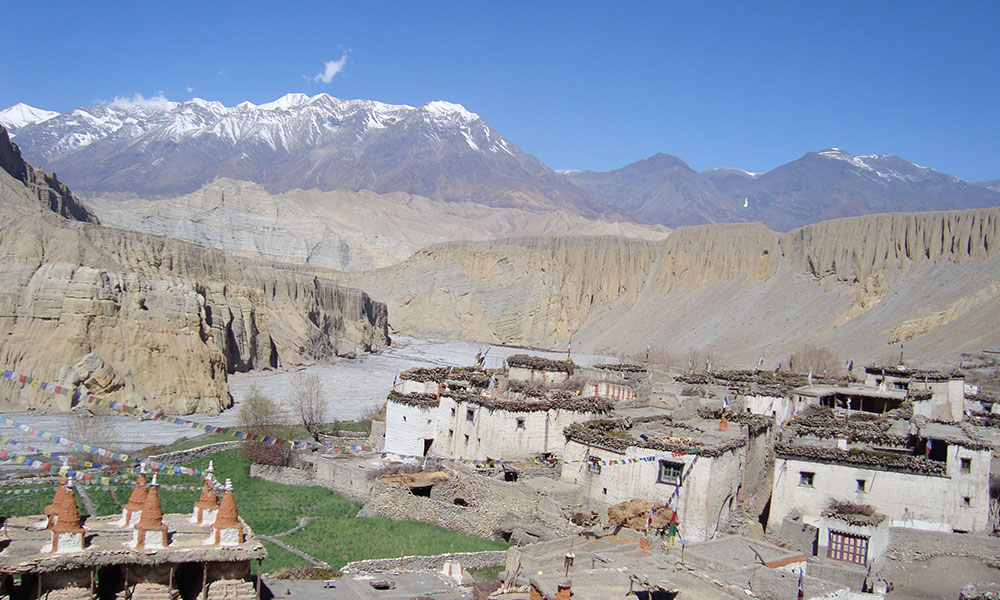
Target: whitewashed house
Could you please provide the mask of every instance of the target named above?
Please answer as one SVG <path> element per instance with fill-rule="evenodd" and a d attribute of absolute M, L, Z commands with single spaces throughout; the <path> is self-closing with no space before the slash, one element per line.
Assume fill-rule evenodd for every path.
<path fill-rule="evenodd" d="M 766 459 L 771 421 L 762 417 L 740 416 L 745 423 L 729 422 L 727 429 L 720 429 L 720 420 L 699 418 L 681 422 L 673 422 L 663 417 L 634 418 L 603 419 L 567 428 L 561 480 L 582 485 L 584 494 L 598 503 L 610 505 L 636 498 L 677 506 L 681 537 L 694 541 L 710 540 L 728 520 L 745 494 L 766 493 Z"/>
<path fill-rule="evenodd" d="M 992 453 L 989 444 L 971 438 L 957 426 L 925 422 L 918 426 L 903 420 L 864 420 L 858 423 L 844 422 L 840 417 L 824 418 L 813 412 L 788 432 L 776 450 L 769 528 L 778 525 L 792 510 L 801 515 L 804 523 L 820 528 L 823 514 L 832 503 L 844 501 L 871 506 L 894 526 L 929 530 L 983 533 L 990 527 L 989 481 Z"/>

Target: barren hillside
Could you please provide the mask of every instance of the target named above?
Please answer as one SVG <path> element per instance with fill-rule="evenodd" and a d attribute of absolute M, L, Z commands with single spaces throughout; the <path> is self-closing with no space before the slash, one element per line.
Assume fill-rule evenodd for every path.
<path fill-rule="evenodd" d="M 400 265 L 378 271 L 343 275 L 342 280 L 361 287 L 389 306 L 391 326 L 403 333 L 564 348 L 570 337 L 579 350 L 640 353 L 647 347 L 681 355 L 693 350 L 709 350 L 733 365 L 751 366 L 762 351 L 773 365 L 807 343 L 830 348 L 838 357 L 858 361 L 895 356 L 902 341 L 910 359 L 936 360 L 1000 344 L 1000 331 L 995 326 L 1000 313 L 1000 262 L 996 255 L 1000 208 L 961 211 L 878 215 L 831 221 L 779 234 L 757 223 L 678 228 L 665 241 L 649 242 L 616 237 L 569 238 L 550 237 L 444 244 L 422 250 Z"/>

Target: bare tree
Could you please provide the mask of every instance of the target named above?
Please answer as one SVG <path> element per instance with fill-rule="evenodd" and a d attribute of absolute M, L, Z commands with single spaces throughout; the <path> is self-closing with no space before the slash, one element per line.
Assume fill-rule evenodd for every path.
<path fill-rule="evenodd" d="M 841 361 L 826 347 L 821 347 L 811 344 L 806 344 L 794 353 L 795 361 L 795 372 L 804 373 L 811 371 L 818 377 L 823 371 L 827 371 L 828 375 L 835 376 L 841 371 Z"/>
<path fill-rule="evenodd" d="M 292 387 L 294 395 L 292 402 L 293 410 L 306 430 L 318 442 L 321 427 L 326 421 L 326 405 L 321 382 L 317 374 L 311 374 L 297 373 L 292 380 Z"/>
<path fill-rule="evenodd" d="M 257 386 L 253 385 L 248 392 L 247 396 L 241 403 L 238 410 L 238 422 L 241 428 L 246 429 L 255 434 L 269 435 L 272 429 L 283 424 L 283 417 L 276 402 L 262 393 Z"/>
<path fill-rule="evenodd" d="M 277 403 L 265 395 L 254 385 L 240 405 L 238 411 L 238 422 L 241 429 L 245 429 L 256 435 L 287 439 L 290 433 L 283 423 L 284 417 Z M 241 448 L 242 454 L 254 462 L 282 466 L 291 464 L 293 452 L 290 446 L 283 444 L 275 444 L 259 442 L 246 442 Z"/>

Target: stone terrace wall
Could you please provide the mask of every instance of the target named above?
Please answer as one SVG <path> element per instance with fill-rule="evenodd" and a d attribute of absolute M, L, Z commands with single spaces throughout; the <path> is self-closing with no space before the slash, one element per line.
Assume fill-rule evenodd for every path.
<path fill-rule="evenodd" d="M 151 460 L 168 463 L 185 464 L 194 460 L 227 450 L 237 448 L 245 442 L 237 440 L 210 444 L 190 449 L 149 456 Z"/>
<path fill-rule="evenodd" d="M 450 559 L 458 560 L 465 569 L 476 569 L 503 566 L 506 559 L 506 551 L 495 551 L 465 552 L 427 556 L 408 556 L 396 558 L 363 560 L 350 562 L 339 570 L 346 574 L 392 571 L 413 571 L 440 570 L 446 561 Z"/>
<path fill-rule="evenodd" d="M 319 484 L 315 477 L 314 473 L 309 470 L 290 467 L 285 467 L 253 463 L 250 468 L 250 476 L 255 477 L 282 484 L 293 485 L 314 486 Z"/>

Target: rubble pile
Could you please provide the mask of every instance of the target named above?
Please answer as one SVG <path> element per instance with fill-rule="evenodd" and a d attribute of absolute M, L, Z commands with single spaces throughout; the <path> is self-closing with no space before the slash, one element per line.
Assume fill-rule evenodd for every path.
<path fill-rule="evenodd" d="M 673 509 L 661 503 L 657 503 L 642 499 L 636 498 L 612 506 L 608 508 L 609 525 L 619 525 L 638 530 L 645 530 L 649 521 L 651 509 L 653 511 L 651 527 L 658 528 L 668 525 L 673 517 Z"/>

